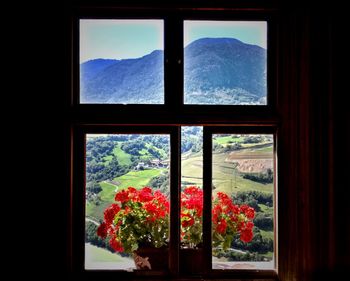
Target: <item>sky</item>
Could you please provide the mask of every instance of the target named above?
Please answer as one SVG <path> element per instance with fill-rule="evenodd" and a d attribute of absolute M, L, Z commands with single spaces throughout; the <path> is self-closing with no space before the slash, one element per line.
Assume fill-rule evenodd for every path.
<path fill-rule="evenodd" d="M 263 21 L 196 21 L 184 21 L 184 46 L 186 46 L 190 43 L 198 39 L 203 38 L 220 38 L 224 37 L 237 39 L 245 43 L 250 44 L 257 45 L 266 49 L 267 43 L 267 23 Z"/>
<path fill-rule="evenodd" d="M 115 59 L 138 58 L 150 53 L 155 50 L 164 50 L 163 43 L 163 20 L 87 20 L 80 20 L 80 63 L 93 59 L 102 58 Z"/>
<path fill-rule="evenodd" d="M 120 20 L 80 19 L 80 63 L 99 58 L 112 59 L 117 59 L 138 58 L 150 53 L 155 50 L 164 50 L 163 27 L 164 25 L 163 20 Z M 184 46 L 200 38 L 217 38 L 224 37 L 235 38 L 245 43 L 257 45 L 266 49 L 267 39 L 267 23 L 262 21 L 195 21 L 184 21 Z"/>

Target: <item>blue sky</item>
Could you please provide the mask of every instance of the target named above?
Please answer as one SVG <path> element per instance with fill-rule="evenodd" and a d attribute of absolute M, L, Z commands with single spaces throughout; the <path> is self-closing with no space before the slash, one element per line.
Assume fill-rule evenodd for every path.
<path fill-rule="evenodd" d="M 164 50 L 163 43 L 163 20 L 84 20 L 86 19 L 80 21 L 80 63 L 84 62 L 88 60 L 100 58 L 117 59 L 136 58 L 141 57 L 155 50 Z"/>
<path fill-rule="evenodd" d="M 198 39 L 203 38 L 219 38 L 223 37 L 234 38 L 246 43 L 250 44 L 257 45 L 266 49 L 267 43 L 267 23 L 263 21 L 196 21 L 184 21 L 184 45 L 186 46 L 190 43 Z"/>
<path fill-rule="evenodd" d="M 89 60 L 98 58 L 115 59 L 138 58 L 150 53 L 155 50 L 164 50 L 163 36 L 164 24 L 162 20 L 99 20 L 95 19 L 91 20 L 83 19 L 80 22 L 80 62 L 82 63 Z M 233 22 L 225 21 L 184 21 L 184 45 L 186 46 L 191 42 L 200 38 L 209 37 L 216 38 L 227 37 L 235 38 L 246 43 L 257 45 L 266 48 L 266 42 L 267 26 L 266 22 L 248 21 L 250 22 L 237 21 Z"/>

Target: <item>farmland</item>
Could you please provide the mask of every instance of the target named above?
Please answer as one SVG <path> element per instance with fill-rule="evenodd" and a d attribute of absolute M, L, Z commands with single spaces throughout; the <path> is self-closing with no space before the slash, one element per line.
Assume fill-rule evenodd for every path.
<path fill-rule="evenodd" d="M 115 193 L 130 186 L 137 188 L 148 186 L 155 188 L 164 187 L 169 193 L 169 137 L 157 135 L 99 135 L 88 138 L 86 155 L 87 163 L 86 177 L 87 182 L 85 212 L 87 218 L 98 223 L 102 221 L 104 209 L 114 202 Z M 255 232 L 256 244 L 269 249 L 259 254 L 264 258 L 270 260 L 273 256 L 273 249 L 274 233 L 271 227 L 274 217 L 273 198 L 274 186 L 273 175 L 274 167 L 273 144 L 271 135 L 214 135 L 213 144 L 212 182 L 213 186 L 213 193 L 224 192 L 231 196 L 236 204 L 252 204 L 256 210 L 256 218 L 260 220 L 256 222 Z M 183 138 L 181 161 L 181 180 L 182 186 L 192 185 L 203 186 L 203 161 L 201 137 L 202 131 L 191 127 Z M 109 260 L 109 255 L 94 248 L 90 248 L 92 257 Z M 237 244 L 231 246 L 244 251 L 251 251 L 251 247 L 242 248 Z M 88 189 L 89 185 L 95 188 Z"/>

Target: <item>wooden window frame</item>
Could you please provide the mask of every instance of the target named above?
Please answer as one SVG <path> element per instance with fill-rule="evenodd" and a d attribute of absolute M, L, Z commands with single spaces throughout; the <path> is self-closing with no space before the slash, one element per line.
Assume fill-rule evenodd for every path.
<path fill-rule="evenodd" d="M 278 178 L 277 153 L 278 127 L 272 123 L 270 126 L 248 126 L 205 126 L 203 129 L 203 181 L 204 205 L 203 212 L 203 239 L 205 262 L 206 273 L 210 276 L 215 278 L 219 278 L 223 276 L 236 277 L 249 276 L 249 278 L 268 278 L 277 277 L 278 267 L 278 214 L 277 209 L 278 203 L 277 199 L 278 195 Z M 273 197 L 274 215 L 273 219 L 274 223 L 273 227 L 274 231 L 274 251 L 273 251 L 275 262 L 274 269 L 252 269 L 254 270 L 246 269 L 231 269 L 221 270 L 213 269 L 212 264 L 212 230 L 211 223 L 212 201 L 212 188 L 213 172 L 212 165 L 213 143 L 212 138 L 213 134 L 269 134 L 273 135 L 273 154 L 274 180 Z"/>
<path fill-rule="evenodd" d="M 102 132 L 117 132 L 130 125 L 137 131 L 143 131 L 146 126 L 172 128 L 178 138 L 175 143 L 180 144 L 179 126 L 232 126 L 250 128 L 275 128 L 280 132 L 277 142 L 279 163 L 288 163 L 284 169 L 280 169 L 278 177 L 278 186 L 283 187 L 283 192 L 278 192 L 278 222 L 279 228 L 278 239 L 278 272 L 263 271 L 259 272 L 239 271 L 206 272 L 198 278 L 212 279 L 245 278 L 257 280 L 294 280 L 300 273 L 302 255 L 310 251 L 303 240 L 296 226 L 299 220 L 308 222 L 309 218 L 301 219 L 302 214 L 296 199 L 301 195 L 294 188 L 300 181 L 300 176 L 303 168 L 297 168 L 300 161 L 295 154 L 299 155 L 308 148 L 301 148 L 296 142 L 297 138 L 305 135 L 303 131 L 308 129 L 307 125 L 302 125 L 299 117 L 307 116 L 305 108 L 298 108 L 298 101 L 308 100 L 309 95 L 301 95 L 308 92 L 308 85 L 302 82 L 297 74 L 298 67 L 293 66 L 294 60 L 307 67 L 307 63 L 300 62 L 304 52 L 295 53 L 295 47 L 303 47 L 306 41 L 288 35 L 288 31 L 295 35 L 299 29 L 293 18 L 274 8 L 253 5 L 245 6 L 241 3 L 236 6 L 185 6 L 173 7 L 137 6 L 133 7 L 105 5 L 99 6 L 75 6 L 70 9 L 67 26 L 70 33 L 69 48 L 71 50 L 69 62 L 71 81 L 66 97 L 68 120 L 66 126 L 70 145 L 69 152 L 69 181 L 68 248 L 69 270 L 72 275 L 89 280 L 106 277 L 115 278 L 115 272 L 99 271 L 84 271 L 81 256 L 81 246 L 82 237 L 83 203 L 80 197 L 84 189 L 82 165 L 83 133 Z M 164 19 L 165 55 L 165 105 L 91 105 L 78 103 L 79 89 L 79 57 L 77 21 L 81 18 L 141 18 Z M 182 21 L 187 19 L 200 20 L 220 19 L 243 20 L 268 20 L 268 106 L 231 106 L 183 105 L 183 44 L 174 42 L 183 42 Z M 143 279 L 150 275 L 154 278 L 171 278 L 175 280 L 185 280 L 186 276 L 180 276 L 178 269 L 178 251 L 174 247 L 170 256 L 175 260 L 169 276 L 155 276 L 150 273 L 117 273 L 119 278 L 127 280 L 135 279 Z M 179 174 L 172 184 L 178 184 L 180 172 L 179 159 L 174 162 L 178 168 Z M 178 196 L 178 192 L 173 187 L 172 196 Z M 172 144 L 171 150 L 176 152 L 176 145 Z M 295 255 L 292 249 L 300 247 Z M 180 211 L 172 209 L 172 215 Z M 284 75 L 278 75 L 282 69 Z M 289 241 L 288 245 L 281 241 Z"/>

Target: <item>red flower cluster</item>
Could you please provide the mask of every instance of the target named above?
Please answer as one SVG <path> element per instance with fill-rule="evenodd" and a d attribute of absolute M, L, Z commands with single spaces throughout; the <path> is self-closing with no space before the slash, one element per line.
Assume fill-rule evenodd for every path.
<path fill-rule="evenodd" d="M 212 198 L 213 202 L 212 209 L 212 230 L 213 244 L 216 246 L 223 246 L 224 248 L 228 245 L 230 245 L 235 235 L 239 235 L 240 239 L 244 242 L 250 242 L 253 237 L 253 227 L 254 225 L 252 221 L 255 215 L 254 209 L 246 205 L 239 206 L 234 204 L 231 198 L 226 194 L 222 192 L 218 192 L 216 196 Z M 181 194 L 181 238 L 182 242 L 192 248 L 202 242 L 202 224 L 203 202 L 203 191 L 199 188 L 195 186 L 188 186 Z"/>
<path fill-rule="evenodd" d="M 122 252 L 131 252 L 137 249 L 139 243 L 151 244 L 154 246 L 162 246 L 165 242 L 168 236 L 169 212 L 169 202 L 166 196 L 159 191 L 153 191 L 150 187 L 145 187 L 140 190 L 130 187 L 115 194 L 115 203 L 106 208 L 104 212 L 104 220 L 97 230 L 97 235 L 103 238 L 109 237 L 110 241 L 110 245 L 115 251 Z"/>
<path fill-rule="evenodd" d="M 146 244 L 160 247 L 167 244 L 169 231 L 169 201 L 167 197 L 158 190 L 154 191 L 150 187 L 145 187 L 140 190 L 130 187 L 115 194 L 115 203 L 106 208 L 104 212 L 104 220 L 98 228 L 97 233 L 101 238 L 110 238 L 110 245 L 115 251 L 124 252 L 132 252 L 138 248 L 139 244 Z M 254 209 L 246 205 L 236 206 L 227 194 L 218 192 L 215 198 L 213 198 L 212 213 L 212 221 L 213 245 L 225 248 L 230 245 L 235 236 L 239 235 L 241 240 L 245 242 L 250 242 L 253 237 L 253 219 L 255 214 Z M 203 202 L 203 190 L 195 186 L 191 186 L 185 188 L 181 195 L 181 239 L 182 243 L 190 247 L 194 247 L 202 242 Z"/>
<path fill-rule="evenodd" d="M 251 207 L 244 205 L 239 206 L 234 204 L 231 198 L 226 194 L 218 191 L 217 196 L 213 201 L 212 215 L 213 231 L 215 235 L 215 231 L 222 236 L 228 236 L 230 240 L 234 234 L 239 234 L 242 241 L 247 243 L 251 241 L 253 237 L 253 227 L 254 225 L 252 221 L 255 215 L 255 210 Z M 217 236 L 213 235 L 213 241 L 215 237 Z"/>

